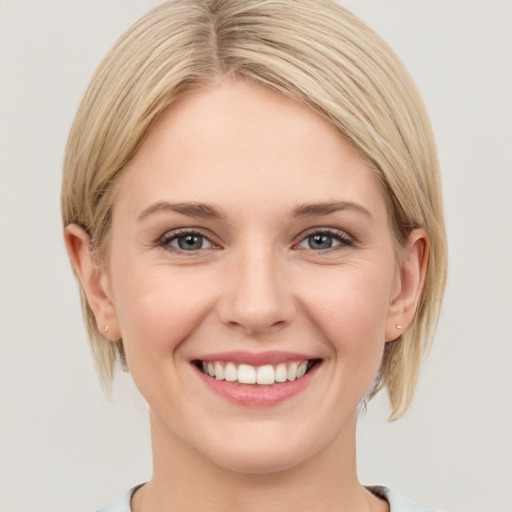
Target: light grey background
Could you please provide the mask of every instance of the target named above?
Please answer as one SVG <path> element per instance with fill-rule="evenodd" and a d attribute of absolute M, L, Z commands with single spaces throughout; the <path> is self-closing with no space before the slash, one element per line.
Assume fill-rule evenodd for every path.
<path fill-rule="evenodd" d="M 103 397 L 94 371 L 81 318 L 78 295 L 61 239 L 59 196 L 62 156 L 69 126 L 91 74 L 112 43 L 132 21 L 157 2 L 148 0 L 0 0 L 0 508 L 2 512 L 58 512 L 89 511 L 150 476 L 150 446 L 145 407 L 124 375 L 117 384 L 112 405 Z M 347 0 L 342 2 L 362 17 L 386 39 L 406 63 L 419 86 L 429 110 L 439 146 L 450 244 L 450 272 L 445 304 L 436 342 L 421 378 L 415 402 L 405 419 L 387 425 L 387 398 L 379 396 L 359 425 L 360 478 L 365 483 L 383 483 L 423 504 L 451 512 L 512 511 L 512 2 L 505 0 Z"/>

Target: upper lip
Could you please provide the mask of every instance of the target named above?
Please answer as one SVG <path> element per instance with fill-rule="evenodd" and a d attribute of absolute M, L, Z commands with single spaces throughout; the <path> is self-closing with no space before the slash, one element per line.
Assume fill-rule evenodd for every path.
<path fill-rule="evenodd" d="M 193 358 L 192 361 L 217 362 L 215 361 L 232 362 L 236 364 L 248 364 L 254 366 L 273 365 L 290 361 L 305 361 L 313 359 L 319 359 L 318 357 L 307 355 L 302 353 L 278 351 L 271 351 L 256 353 L 244 351 L 229 351 L 227 352 L 221 352 L 206 354 Z"/>

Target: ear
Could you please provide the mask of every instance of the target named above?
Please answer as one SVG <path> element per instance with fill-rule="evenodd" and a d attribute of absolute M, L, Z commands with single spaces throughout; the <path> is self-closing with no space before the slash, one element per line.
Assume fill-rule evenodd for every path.
<path fill-rule="evenodd" d="M 425 276 L 428 258 L 429 241 L 426 232 L 422 229 L 415 229 L 410 234 L 403 252 L 402 263 L 397 273 L 397 281 L 392 301 L 388 313 L 385 336 L 386 342 L 396 340 L 406 329 L 412 321 L 416 312 L 423 287 Z"/>
<path fill-rule="evenodd" d="M 105 337 L 112 341 L 120 340 L 121 336 L 113 302 L 112 303 L 108 275 L 96 262 L 91 252 L 91 241 L 87 232 L 81 227 L 76 224 L 70 224 L 64 228 L 64 237 L 67 251 L 75 272 L 81 283 L 84 290 L 90 307 L 94 314 L 99 332 Z"/>

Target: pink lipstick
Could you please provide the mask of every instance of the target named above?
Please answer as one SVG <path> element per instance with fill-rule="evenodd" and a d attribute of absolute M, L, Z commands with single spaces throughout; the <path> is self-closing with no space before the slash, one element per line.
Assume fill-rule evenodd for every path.
<path fill-rule="evenodd" d="M 272 351 L 263 353 L 237 352 L 227 352 L 204 355 L 191 361 L 203 382 L 215 393 L 238 405 L 255 406 L 267 406 L 276 405 L 302 391 L 309 383 L 314 373 L 321 363 L 321 360 L 304 354 Z"/>

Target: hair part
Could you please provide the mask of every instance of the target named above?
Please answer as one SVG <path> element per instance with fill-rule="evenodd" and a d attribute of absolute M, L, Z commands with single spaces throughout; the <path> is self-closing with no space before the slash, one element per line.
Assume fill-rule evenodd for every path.
<path fill-rule="evenodd" d="M 397 253 L 403 248 L 412 229 L 422 226 L 429 238 L 429 253 L 424 286 L 416 315 L 412 323 L 397 341 L 386 344 L 380 371 L 367 398 L 371 398 L 383 387 L 387 388 L 392 410 L 390 419 L 396 419 L 405 413 L 412 399 L 422 360 L 431 343 L 439 315 L 446 277 L 446 247 L 439 172 L 436 150 L 428 116 L 415 86 L 399 59 L 383 40 L 352 13 L 332 0 L 171 0 L 153 9 L 133 25 L 118 41 L 98 68 L 85 94 L 70 132 L 65 156 L 62 192 L 62 212 L 64 225 L 75 223 L 83 227 L 93 239 L 94 255 L 101 266 L 108 257 L 109 235 L 117 181 L 122 170 L 138 150 L 161 113 L 186 92 L 228 78 L 246 79 L 303 104 L 329 121 L 358 151 L 368 163 L 382 186 L 387 202 Z M 99 331 L 92 311 L 81 288 L 82 305 L 93 353 L 103 384 L 113 381 L 116 359 L 126 366 L 122 342 L 109 342 Z"/>

